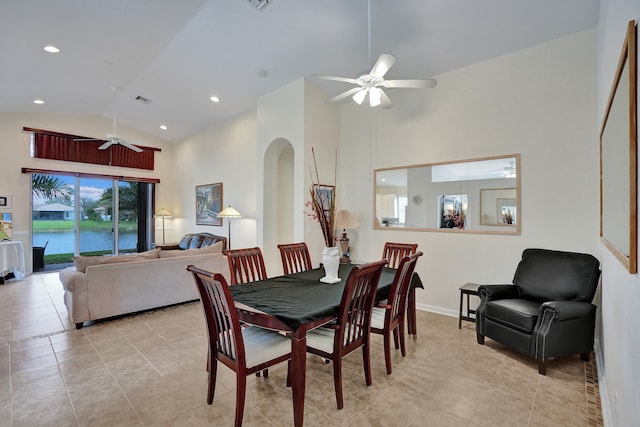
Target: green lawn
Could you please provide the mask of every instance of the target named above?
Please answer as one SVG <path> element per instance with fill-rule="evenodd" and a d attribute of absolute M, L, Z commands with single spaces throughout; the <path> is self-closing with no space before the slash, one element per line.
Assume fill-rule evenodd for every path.
<path fill-rule="evenodd" d="M 33 220 L 33 232 L 44 231 L 71 231 L 74 227 L 74 221 L 58 220 Z M 80 229 L 110 229 L 113 227 L 113 223 L 109 221 L 101 221 L 85 220 L 80 222 Z M 128 229 L 137 229 L 137 222 L 119 222 L 119 230 Z"/>

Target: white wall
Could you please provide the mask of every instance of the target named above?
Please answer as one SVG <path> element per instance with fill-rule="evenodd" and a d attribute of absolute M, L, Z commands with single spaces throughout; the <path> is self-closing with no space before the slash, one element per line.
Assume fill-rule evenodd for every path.
<path fill-rule="evenodd" d="M 95 116 L 75 116 L 56 114 L 36 114 L 0 113 L 0 194 L 12 195 L 12 208 L 7 210 L 13 213 L 14 239 L 22 241 L 25 251 L 25 262 L 28 273 L 32 270 L 31 255 L 31 175 L 21 173 L 21 167 L 61 171 L 79 172 L 128 176 L 146 178 L 159 178 L 161 182 L 156 187 L 157 208 L 164 206 L 172 212 L 172 198 L 173 188 L 171 168 L 173 146 L 166 141 L 120 124 L 118 130 L 123 137 L 141 142 L 145 145 L 159 148 L 163 151 L 155 153 L 155 171 L 138 169 L 104 166 L 30 158 L 30 133 L 21 131 L 23 127 L 42 129 L 71 134 L 93 137 L 102 137 L 112 131 L 112 119 Z M 155 230 L 159 240 L 162 238 L 160 220 Z M 171 226 L 171 220 L 166 220 L 167 226 Z"/>
<path fill-rule="evenodd" d="M 175 156 L 171 167 L 176 190 L 173 196 L 173 212 L 175 226 L 174 240 L 179 239 L 184 233 L 205 232 L 227 236 L 231 226 L 231 243 L 234 248 L 245 247 L 252 247 L 256 245 L 256 221 L 258 214 L 256 201 L 258 180 L 256 170 L 256 130 L 257 126 L 256 111 L 252 110 L 223 123 L 205 130 L 184 140 L 175 146 Z M 241 219 L 224 220 L 222 226 L 214 226 L 196 225 L 195 216 L 195 185 L 223 183 L 223 206 L 230 204 L 243 215 Z"/>
<path fill-rule="evenodd" d="M 601 359 L 599 364 L 600 386 L 606 425 L 615 426 L 640 426 L 640 368 L 638 362 L 640 351 L 640 334 L 637 329 L 640 324 L 640 312 L 637 306 L 640 301 L 640 279 L 638 275 L 630 275 L 621 264 L 607 249 L 604 245 L 600 244 L 599 249 L 603 272 L 602 277 L 602 324 L 598 341 Z M 598 34 L 598 118 L 597 123 L 601 124 L 623 43 L 628 21 L 637 20 L 640 15 L 640 3 L 636 0 L 602 0 Z"/>
<path fill-rule="evenodd" d="M 598 189 L 596 102 L 596 30 L 591 30 L 437 76 L 438 87 L 423 91 L 388 90 L 388 94 L 396 105 L 390 110 L 374 110 L 347 103 L 341 110 L 341 159 L 349 159 L 341 163 L 340 205 L 354 213 L 361 225 L 350 232 L 353 260 L 370 260 L 380 256 L 385 241 L 417 242 L 425 255 L 416 266 L 427 289 L 416 293 L 421 307 L 457 315 L 459 287 L 467 282 L 492 283 L 510 283 L 523 248 L 536 247 L 585 252 L 597 255 Z M 373 212 L 373 194 L 372 169 L 378 168 L 465 159 L 515 153 L 521 153 L 522 235 L 514 236 L 392 230 L 372 230 Z"/>

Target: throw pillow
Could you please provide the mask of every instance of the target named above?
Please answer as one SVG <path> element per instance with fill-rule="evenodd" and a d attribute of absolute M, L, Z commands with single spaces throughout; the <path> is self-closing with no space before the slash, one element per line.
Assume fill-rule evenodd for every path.
<path fill-rule="evenodd" d="M 177 257 L 209 254 L 218 253 L 222 253 L 222 246 L 223 242 L 221 241 L 206 247 L 193 249 L 183 250 L 161 250 L 158 257 L 163 258 Z"/>
<path fill-rule="evenodd" d="M 193 234 L 189 234 L 189 233 L 183 236 L 179 243 L 179 248 L 183 250 L 185 250 L 189 249 L 190 242 L 193 236 Z"/>

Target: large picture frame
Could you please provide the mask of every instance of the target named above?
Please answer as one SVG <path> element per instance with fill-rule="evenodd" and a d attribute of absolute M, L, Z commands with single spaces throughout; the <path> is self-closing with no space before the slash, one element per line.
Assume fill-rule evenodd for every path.
<path fill-rule="evenodd" d="M 637 273 L 637 118 L 637 89 L 636 24 L 633 20 L 628 23 L 626 35 L 604 116 L 600 136 L 600 238 L 605 247 L 623 264 L 630 274 Z"/>
<path fill-rule="evenodd" d="M 196 212 L 196 224 L 200 225 L 223 226 L 223 219 L 218 217 L 218 213 L 222 210 L 223 202 L 223 183 L 214 183 L 212 184 L 197 185 L 195 188 Z"/>
<path fill-rule="evenodd" d="M 315 198 L 320 204 L 327 222 L 327 223 L 331 223 L 331 215 L 335 212 L 332 212 L 335 202 L 335 186 L 320 184 L 314 184 Z"/>

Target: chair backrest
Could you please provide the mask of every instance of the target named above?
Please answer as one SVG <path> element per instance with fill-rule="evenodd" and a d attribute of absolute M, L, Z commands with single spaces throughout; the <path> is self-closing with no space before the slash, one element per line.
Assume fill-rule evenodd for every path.
<path fill-rule="evenodd" d="M 406 310 L 407 295 L 418 258 L 424 254 L 421 251 L 416 253 L 402 258 L 395 275 L 388 297 L 388 304 L 392 307 L 385 316 L 388 316 L 391 321 L 398 319 Z"/>
<path fill-rule="evenodd" d="M 514 276 L 513 283 L 517 288 L 523 298 L 542 301 L 561 300 L 575 300 L 591 302 L 595 294 L 600 276 L 599 262 L 596 258 L 589 254 L 540 249 L 525 249 Z"/>
<path fill-rule="evenodd" d="M 232 285 L 246 283 L 261 280 L 267 280 L 266 270 L 261 250 L 258 246 L 253 248 L 226 250 L 222 252 L 227 258 L 229 264 L 231 283 Z"/>
<path fill-rule="evenodd" d="M 405 257 L 416 253 L 417 248 L 419 244 L 385 242 L 382 258 L 389 261 L 388 267 L 393 268 L 398 268 L 401 260 Z"/>
<path fill-rule="evenodd" d="M 212 273 L 189 265 L 185 268 L 192 273 L 201 298 L 207 327 L 210 350 L 216 353 L 209 355 L 216 358 L 229 366 L 246 364 L 244 343 L 239 319 L 233 299 L 224 276 L 218 273 Z"/>
<path fill-rule="evenodd" d="M 334 354 L 345 354 L 362 345 L 368 337 L 370 328 L 371 314 L 379 280 L 383 268 L 387 263 L 386 259 L 374 262 L 356 266 L 352 269 L 346 281 L 338 311 L 337 322 L 338 327 L 334 341 Z"/>
<path fill-rule="evenodd" d="M 292 274 L 298 272 L 310 270 L 312 266 L 310 255 L 307 246 L 305 242 L 299 242 L 301 243 L 283 244 L 279 244 L 277 245 L 280 251 L 284 272 L 285 275 Z"/>

